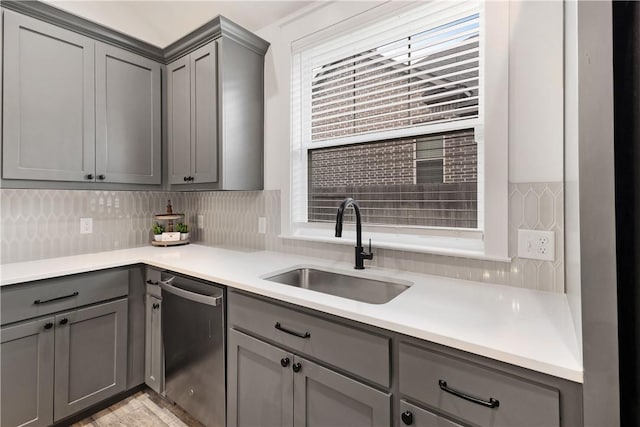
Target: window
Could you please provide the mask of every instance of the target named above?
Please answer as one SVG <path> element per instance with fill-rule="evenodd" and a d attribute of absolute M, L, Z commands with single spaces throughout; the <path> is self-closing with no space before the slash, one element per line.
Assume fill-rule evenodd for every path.
<path fill-rule="evenodd" d="M 304 227 L 316 228 L 325 223 L 334 223 L 338 203 L 347 196 L 359 200 L 364 225 L 371 229 L 407 228 L 419 233 L 448 229 L 477 233 L 481 239 L 484 223 L 484 105 L 484 11 L 487 6 L 477 1 L 416 3 L 402 8 L 393 15 L 381 13 L 368 22 L 360 19 L 359 25 L 332 34 L 329 30 L 309 41 L 296 41 L 292 47 L 292 154 L 291 221 L 293 228 Z"/>

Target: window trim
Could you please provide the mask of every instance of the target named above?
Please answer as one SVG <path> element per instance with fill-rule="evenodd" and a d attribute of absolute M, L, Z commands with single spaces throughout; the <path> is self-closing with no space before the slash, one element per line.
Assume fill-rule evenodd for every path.
<path fill-rule="evenodd" d="M 481 230 L 437 227 L 414 228 L 405 226 L 362 226 L 367 238 L 371 237 L 377 247 L 501 261 L 509 261 L 508 242 L 508 83 L 509 31 L 509 6 L 503 2 L 487 2 L 484 5 L 481 21 L 483 55 L 480 59 L 480 68 L 484 70 L 483 75 L 485 96 L 480 100 L 480 118 L 462 120 L 434 125 L 428 125 L 430 133 L 468 127 L 476 128 L 478 138 L 490 140 L 491 144 L 478 144 L 478 150 L 478 190 L 483 193 L 478 202 L 478 225 L 482 224 Z M 307 217 L 307 203 L 301 203 L 300 198 L 307 200 L 308 178 L 306 172 L 308 168 L 306 152 L 310 147 L 295 138 L 296 133 L 301 136 L 302 125 L 300 115 L 310 120 L 310 114 L 295 114 L 296 108 L 291 108 L 291 127 L 289 183 L 288 194 L 282 204 L 288 211 L 282 215 L 282 233 L 280 237 L 299 240 L 324 241 L 339 244 L 344 243 L 332 237 L 332 225 L 301 222 L 298 218 Z M 390 5 L 383 5 L 369 10 L 327 28 L 328 33 L 323 30 L 313 33 L 307 41 L 303 34 L 294 39 L 296 44 L 309 46 L 320 41 L 328 34 L 345 33 L 352 25 L 351 20 L 366 25 L 368 14 L 370 20 L 387 14 Z M 435 237 L 441 243 L 442 237 L 448 237 L 450 242 L 437 246 L 415 244 L 408 239 L 404 245 L 384 238 L 400 228 L 419 238 Z M 328 141 L 320 141 L 312 144 L 313 148 L 351 144 L 371 140 L 372 133 Z M 420 127 L 405 129 L 406 135 L 394 130 L 393 137 L 416 135 Z M 301 83 L 291 80 L 291 106 L 296 100 L 296 87 Z M 468 250 L 469 242 L 483 242 L 476 249 Z M 317 237 L 318 229 L 328 232 L 327 238 Z M 291 69 L 300 65 L 291 54 Z M 385 132 L 374 133 L 383 139 Z M 350 227 L 345 226 L 346 236 Z"/>

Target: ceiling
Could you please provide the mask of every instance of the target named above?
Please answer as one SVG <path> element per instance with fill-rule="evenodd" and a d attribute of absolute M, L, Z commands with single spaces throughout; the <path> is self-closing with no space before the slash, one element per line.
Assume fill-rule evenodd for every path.
<path fill-rule="evenodd" d="M 131 1 L 43 0 L 56 7 L 119 31 L 156 46 L 163 48 L 218 15 L 222 15 L 242 26 L 254 32 L 296 11 L 309 5 L 312 1 L 266 1 L 246 0 L 224 1 L 191 1 L 175 0 L 169 1 L 137 0 Z"/>

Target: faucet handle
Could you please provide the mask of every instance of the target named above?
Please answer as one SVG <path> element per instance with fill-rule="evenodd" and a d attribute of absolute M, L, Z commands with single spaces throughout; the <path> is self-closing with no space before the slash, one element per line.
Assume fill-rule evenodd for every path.
<path fill-rule="evenodd" d="M 369 237 L 369 242 L 368 251 L 363 253 L 362 255 L 364 259 L 371 260 L 373 259 L 373 256 L 371 244 L 371 240 Z"/>

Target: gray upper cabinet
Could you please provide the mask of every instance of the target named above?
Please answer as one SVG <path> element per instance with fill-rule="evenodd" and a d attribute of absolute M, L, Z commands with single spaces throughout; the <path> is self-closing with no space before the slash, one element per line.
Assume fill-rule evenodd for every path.
<path fill-rule="evenodd" d="M 3 178 L 37 180 L 70 181 L 85 181 L 95 170 L 94 59 L 94 42 L 86 37 L 29 17 L 6 11 L 4 15 L 3 136 Z"/>
<path fill-rule="evenodd" d="M 191 128 L 192 132 L 191 145 L 191 159 L 193 182 L 214 183 L 218 181 L 218 160 L 217 155 L 218 151 L 217 100 L 217 62 L 216 55 L 217 43 L 209 43 L 190 54 L 191 90 Z"/>
<path fill-rule="evenodd" d="M 264 56 L 268 44 L 254 35 L 219 16 L 217 20 L 221 36 L 173 61 L 168 66 L 167 100 L 169 169 L 169 183 L 180 186 L 173 189 L 258 190 L 263 189 L 263 78 Z M 176 48 L 170 46 L 165 50 L 171 54 Z M 178 41 L 176 46 L 181 47 L 186 41 Z"/>
<path fill-rule="evenodd" d="M 11 180 L 133 184 L 162 184 L 161 64 L 141 56 L 39 20 L 4 9 L 4 47 L 3 58 L 4 70 L 2 178 L 8 180 L 5 184 L 11 185 Z"/>
<path fill-rule="evenodd" d="M 103 182 L 145 184 L 161 184 L 161 65 L 155 62 L 124 50 L 96 41 L 96 179 Z"/>
<path fill-rule="evenodd" d="M 221 189 L 232 190 L 263 190 L 264 124 L 264 53 L 259 53 L 230 38 L 223 38 L 219 43 L 219 52 L 221 88 L 220 105 L 220 120 L 222 184 Z"/>
<path fill-rule="evenodd" d="M 1 328 L 0 361 L 1 366 L 0 399 L 1 414 L 0 419 L 0 425 L 8 427 L 15 426 L 26 426 L 33 427 L 50 425 L 53 421 L 54 348 L 54 340 L 53 317 L 46 317 Z"/>
<path fill-rule="evenodd" d="M 218 168 L 217 83 L 216 42 L 211 42 L 188 55 L 168 65 L 168 139 L 170 158 L 170 184 L 201 183 L 216 183 L 218 179 Z"/>
<path fill-rule="evenodd" d="M 190 69 L 190 57 L 186 56 L 168 65 L 167 70 L 168 79 L 167 84 L 167 110 L 168 120 L 167 124 L 169 147 L 169 179 L 171 184 L 186 183 L 191 174 L 191 99 L 190 80 L 191 76 Z"/>
<path fill-rule="evenodd" d="M 125 390 L 127 370 L 127 319 L 128 307 L 126 298 L 65 313 L 58 314 L 55 318 L 55 384 L 54 407 L 55 420 L 57 421 Z"/>
<path fill-rule="evenodd" d="M 177 190 L 263 190 L 264 89 L 263 84 L 264 55 L 270 44 L 220 15 L 163 50 L 115 31 L 37 2 L 3 2 L 3 78 L 2 183 L 3 187 L 144 189 L 148 185 L 164 186 Z"/>

